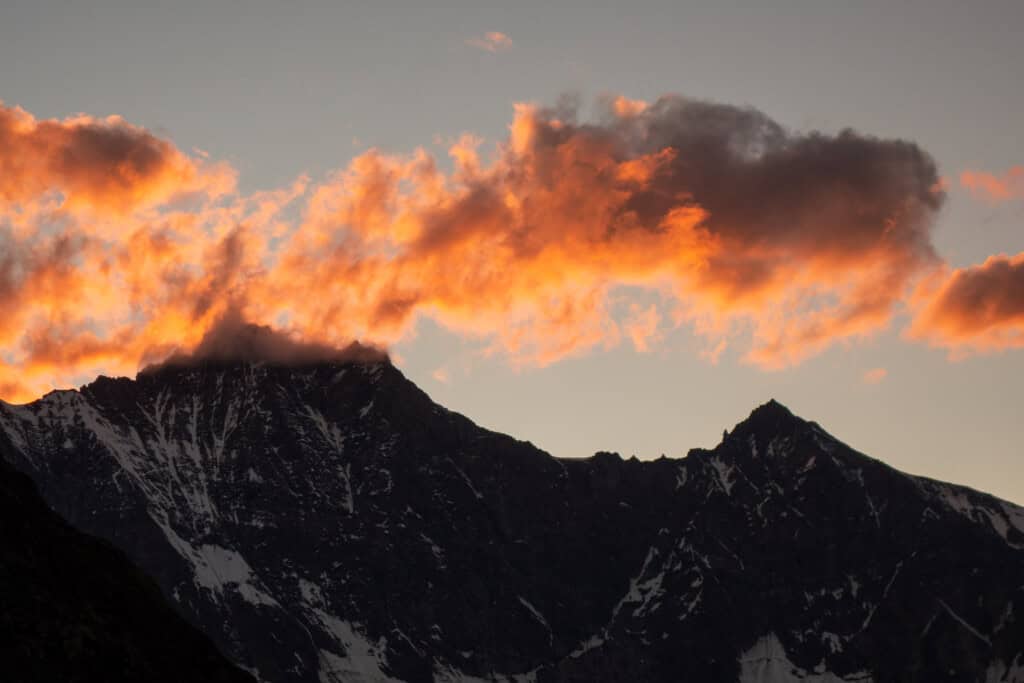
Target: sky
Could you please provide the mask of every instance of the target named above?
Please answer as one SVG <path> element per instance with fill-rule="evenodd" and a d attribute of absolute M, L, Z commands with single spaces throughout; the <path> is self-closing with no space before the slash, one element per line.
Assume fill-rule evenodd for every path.
<path fill-rule="evenodd" d="M 17 402 L 103 374 L 124 374 L 198 342 L 220 319 L 238 315 L 318 343 L 339 344 L 354 338 L 386 345 L 398 366 L 436 400 L 486 426 L 530 441 L 558 456 L 586 456 L 603 449 L 648 459 L 712 445 L 755 406 L 773 397 L 856 448 L 905 471 L 960 483 L 1024 504 L 1024 164 L 1022 52 L 1024 5 L 1018 2 L 619 2 L 418 3 L 262 2 L 8 2 L 0 8 L 0 282 L 8 313 L 0 324 L 0 398 Z"/>

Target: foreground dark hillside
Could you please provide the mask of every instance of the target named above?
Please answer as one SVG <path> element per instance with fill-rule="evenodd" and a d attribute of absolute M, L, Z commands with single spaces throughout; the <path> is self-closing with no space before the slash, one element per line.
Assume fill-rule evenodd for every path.
<path fill-rule="evenodd" d="M 685 458 L 640 462 L 605 453 L 583 460 L 557 460 L 527 443 L 485 430 L 435 404 L 391 365 L 384 362 L 282 367 L 255 363 L 167 367 L 129 379 L 101 379 L 79 392 L 56 392 L 28 406 L 0 406 L 3 456 L 34 477 L 48 503 L 77 526 L 114 542 L 156 579 L 166 595 L 225 652 L 267 681 L 819 681 L 1021 681 L 1024 670 L 1024 509 L 965 488 L 906 475 L 864 456 L 772 401 L 757 409 L 713 450 L 694 450 Z"/>
<path fill-rule="evenodd" d="M 227 662 L 208 639 L 171 610 L 155 583 L 132 565 L 123 554 L 106 543 L 73 529 L 45 505 L 29 478 L 0 461 L 0 678 L 7 681 L 71 682 L 202 681 L 229 683 L 251 681 L 251 677 Z"/>

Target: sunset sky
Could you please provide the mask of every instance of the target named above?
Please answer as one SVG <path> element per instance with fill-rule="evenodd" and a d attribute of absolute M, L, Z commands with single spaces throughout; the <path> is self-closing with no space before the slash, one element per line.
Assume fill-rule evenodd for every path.
<path fill-rule="evenodd" d="M 397 364 L 436 400 L 486 426 L 532 441 L 556 456 L 585 456 L 602 449 L 647 459 L 711 445 L 756 405 L 774 397 L 855 447 L 905 471 L 966 484 L 1024 504 L 1024 64 L 1024 4 L 1014 1 L 700 3 L 447 3 L 440 9 L 413 3 L 254 2 L 82 3 L 12 0 L 0 7 L 0 228 L 0 398 L 19 402 L 105 374 L 133 374 L 141 365 L 193 346 L 226 315 L 284 329 L 296 339 L 337 345 L 355 338 L 387 346 Z"/>

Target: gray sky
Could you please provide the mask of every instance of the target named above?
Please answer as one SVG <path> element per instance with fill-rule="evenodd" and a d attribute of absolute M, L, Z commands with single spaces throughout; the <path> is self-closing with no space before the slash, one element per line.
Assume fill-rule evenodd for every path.
<path fill-rule="evenodd" d="M 605 92 L 651 101 L 666 93 L 756 107 L 791 129 L 835 132 L 849 126 L 867 134 L 913 140 L 934 156 L 943 175 L 954 179 L 969 167 L 999 173 L 1024 162 L 1023 2 L 618 2 L 449 2 L 441 6 L 388 2 L 62 2 L 6 0 L 0 11 L 0 99 L 40 117 L 118 114 L 187 150 L 199 148 L 237 168 L 242 191 L 280 187 L 304 172 L 319 179 L 371 146 L 402 154 L 420 146 L 443 156 L 444 142 L 470 131 L 492 144 L 506 136 L 514 102 L 552 103 L 563 93 L 576 93 L 586 102 Z M 850 444 L 903 470 L 964 483 L 1024 504 L 1024 382 L 1024 352 L 1014 350 L 951 362 L 944 351 L 900 340 L 905 318 L 870 340 L 833 348 L 792 368 L 772 373 L 743 364 L 728 350 L 716 366 L 700 358 L 692 332 L 678 328 L 652 353 L 636 353 L 627 344 L 538 368 L 515 369 L 500 357 L 484 358 L 475 345 L 427 321 L 396 347 L 404 370 L 437 400 L 485 425 L 530 440 L 558 456 L 584 456 L 600 449 L 646 458 L 709 445 L 756 405 L 773 396 Z M 954 182 L 933 234 L 937 250 L 954 268 L 981 262 L 991 254 L 1024 252 L 1024 201 L 990 202 L 973 197 Z M 466 44 L 492 30 L 509 35 L 512 47 L 492 53 Z M 862 375 L 875 367 L 888 370 L 884 381 L 866 385 Z M 432 376 L 441 367 L 449 378 L 444 383 Z"/>

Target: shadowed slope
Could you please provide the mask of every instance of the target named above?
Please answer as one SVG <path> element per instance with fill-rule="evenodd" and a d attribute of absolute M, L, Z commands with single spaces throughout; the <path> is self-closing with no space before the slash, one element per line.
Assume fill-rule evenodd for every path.
<path fill-rule="evenodd" d="M 45 506 L 29 479 L 0 460 L 0 656 L 5 681 L 117 682 L 152 681 L 156 682 L 207 681 L 214 683 L 243 683 L 253 678 L 226 662 L 207 637 L 195 630 L 169 607 L 156 584 L 107 543 L 76 531 Z M 7 438 L 0 432 L 0 443 Z"/>

